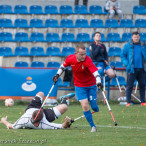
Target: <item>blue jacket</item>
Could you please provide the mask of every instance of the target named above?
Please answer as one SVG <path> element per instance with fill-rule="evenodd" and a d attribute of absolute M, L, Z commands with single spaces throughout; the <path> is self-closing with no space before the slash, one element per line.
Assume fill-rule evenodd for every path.
<path fill-rule="evenodd" d="M 124 45 L 121 55 L 121 60 L 124 65 L 126 68 L 126 72 L 129 73 L 134 73 L 134 64 L 133 60 L 134 46 L 131 38 L 128 43 Z M 144 43 L 140 41 L 140 44 L 142 48 L 143 63 L 143 66 L 146 73 L 146 45 Z"/>

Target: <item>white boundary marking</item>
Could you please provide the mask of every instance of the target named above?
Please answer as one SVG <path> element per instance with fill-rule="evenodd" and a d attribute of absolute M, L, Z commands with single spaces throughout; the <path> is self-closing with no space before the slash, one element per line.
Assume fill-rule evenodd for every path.
<path fill-rule="evenodd" d="M 146 128 L 140 127 L 126 126 L 112 126 L 100 125 L 96 125 L 96 127 L 110 128 L 117 128 L 130 129 L 136 129 L 145 130 Z M 72 125 L 83 127 L 88 127 L 90 125 L 82 125 L 78 124 L 74 124 Z"/>

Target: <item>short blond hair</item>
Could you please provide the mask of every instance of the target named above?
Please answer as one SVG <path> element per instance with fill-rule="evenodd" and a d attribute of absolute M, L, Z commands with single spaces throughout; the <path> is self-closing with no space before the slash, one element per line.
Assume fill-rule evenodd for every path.
<path fill-rule="evenodd" d="M 79 51 L 79 49 L 86 50 L 86 47 L 82 44 L 78 44 L 75 49 L 75 53 L 78 53 Z"/>

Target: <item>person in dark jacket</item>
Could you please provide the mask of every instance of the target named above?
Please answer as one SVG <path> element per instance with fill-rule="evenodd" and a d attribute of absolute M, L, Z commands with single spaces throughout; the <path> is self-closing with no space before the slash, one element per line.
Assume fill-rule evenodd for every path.
<path fill-rule="evenodd" d="M 127 84 L 126 91 L 127 103 L 126 107 L 127 106 L 133 105 L 131 103 L 131 95 L 133 87 L 133 86 L 135 79 L 139 82 L 138 83 L 140 91 L 141 106 L 146 106 L 145 99 L 145 81 L 146 63 L 146 45 L 142 42 L 140 40 L 140 36 L 138 32 L 133 32 L 132 34 L 132 38 L 129 42 L 124 45 L 121 55 L 121 60 L 125 67 L 126 67 L 127 77 Z"/>
<path fill-rule="evenodd" d="M 88 0 L 83 0 L 83 5 L 87 6 L 88 2 Z M 75 5 L 79 5 L 79 0 L 75 0 L 75 4 L 74 2 Z"/>

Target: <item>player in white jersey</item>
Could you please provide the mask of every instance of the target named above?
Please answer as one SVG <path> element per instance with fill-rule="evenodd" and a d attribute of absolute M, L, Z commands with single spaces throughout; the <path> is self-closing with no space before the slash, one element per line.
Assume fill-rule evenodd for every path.
<path fill-rule="evenodd" d="M 2 123 L 5 124 L 8 129 L 44 129 L 59 129 L 68 128 L 70 124 L 71 119 L 67 116 L 66 115 L 65 122 L 62 124 L 51 123 L 55 120 L 60 116 L 66 112 L 68 108 L 66 100 L 67 100 L 67 98 L 63 97 L 60 104 L 55 107 L 51 108 L 47 108 L 42 110 L 41 111 L 38 116 L 34 123 L 33 122 L 42 104 L 43 98 L 44 97 L 44 93 L 42 92 L 38 92 L 26 109 L 26 112 L 13 124 L 12 124 L 7 121 L 7 117 L 2 117 L 1 120 Z"/>

